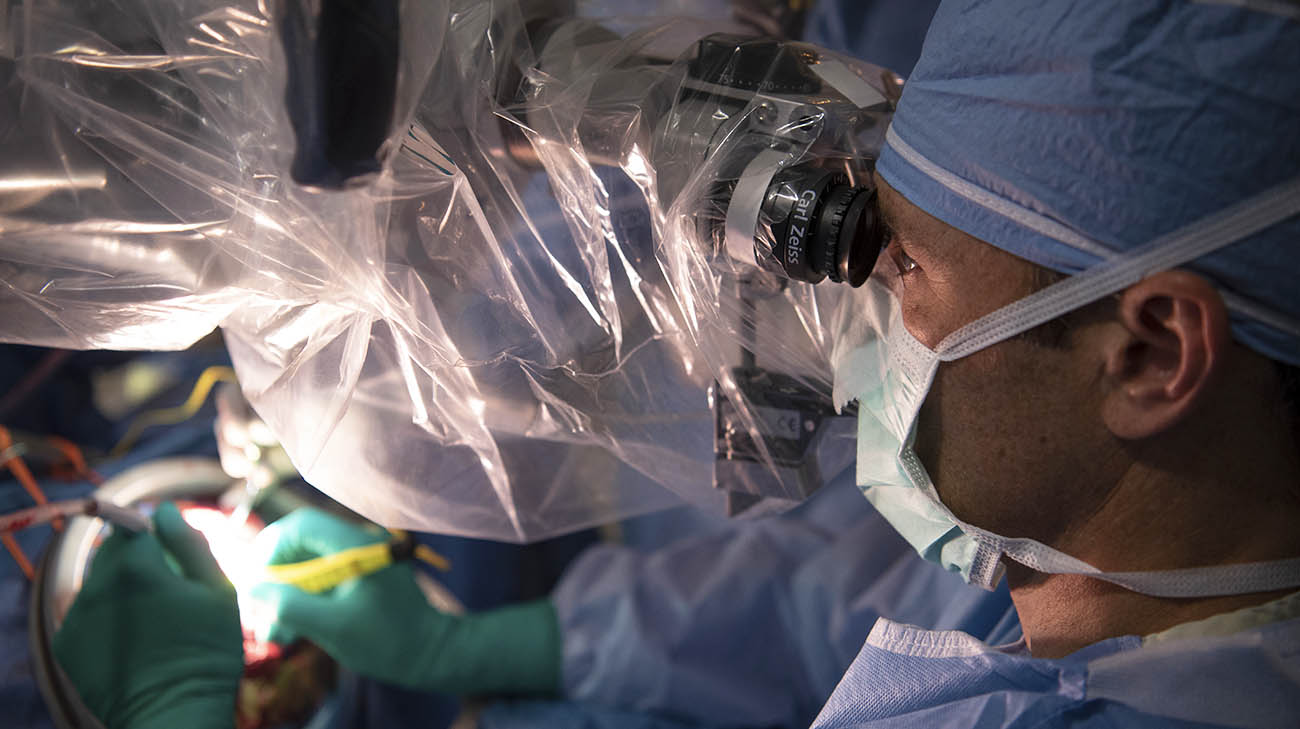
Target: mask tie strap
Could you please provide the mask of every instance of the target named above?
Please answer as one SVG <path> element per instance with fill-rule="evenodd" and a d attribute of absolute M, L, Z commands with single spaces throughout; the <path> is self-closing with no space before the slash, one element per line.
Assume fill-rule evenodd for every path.
<path fill-rule="evenodd" d="M 941 360 L 949 361 L 961 358 L 1023 332 L 1134 284 L 1152 273 L 1171 269 L 1244 239 L 1300 212 L 1300 177 L 1289 181 L 1181 228 L 1010 304 L 951 333 L 941 341 L 936 351 Z"/>
<path fill-rule="evenodd" d="M 976 536 L 977 541 L 1036 571 L 1053 574 L 1079 574 L 1102 580 L 1145 595 L 1168 598 L 1186 598 L 1250 594 L 1300 587 L 1300 557 L 1266 562 L 1230 564 L 1168 570 L 1108 572 L 1033 539 L 1002 537 L 964 523 L 959 523 L 961 529 Z"/>

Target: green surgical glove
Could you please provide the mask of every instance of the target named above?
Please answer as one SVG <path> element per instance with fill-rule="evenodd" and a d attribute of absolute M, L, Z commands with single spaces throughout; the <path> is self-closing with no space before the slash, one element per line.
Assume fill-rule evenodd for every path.
<path fill-rule="evenodd" d="M 175 727 L 230 729 L 234 724 L 236 695 L 243 668 L 242 632 L 235 592 L 218 567 L 202 535 L 188 526 L 172 503 L 161 504 L 154 517 L 155 533 L 133 534 L 115 528 L 96 553 L 88 576 L 53 641 L 54 653 L 85 704 L 109 729 L 171 729 Z"/>
<path fill-rule="evenodd" d="M 372 574 L 349 580 L 326 592 L 313 595 L 290 585 L 262 583 L 250 592 L 261 621 L 270 623 L 261 636 L 280 643 L 301 636 L 311 640 L 344 666 L 361 675 L 403 687 L 467 695 L 501 694 L 522 695 L 554 695 L 559 689 L 561 653 L 559 629 L 553 606 L 547 599 L 468 616 L 447 615 L 431 607 L 415 582 L 411 564 L 402 561 Z M 318 510 L 303 508 L 270 525 L 258 537 L 257 550 L 266 564 L 283 564 L 306 560 L 389 539 L 386 531 L 366 529 Z"/>

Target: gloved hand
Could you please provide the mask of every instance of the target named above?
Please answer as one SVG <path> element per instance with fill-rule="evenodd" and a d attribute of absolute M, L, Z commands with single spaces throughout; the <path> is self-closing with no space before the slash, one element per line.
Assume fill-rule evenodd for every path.
<path fill-rule="evenodd" d="M 326 592 L 313 595 L 290 585 L 262 583 L 250 591 L 258 613 L 271 620 L 269 630 L 258 636 L 282 643 L 300 636 L 311 640 L 344 666 L 364 676 L 408 688 L 472 695 L 492 694 L 539 695 L 555 694 L 559 689 L 561 653 L 558 623 L 551 602 L 544 600 L 466 616 L 451 616 L 432 608 L 415 582 L 411 564 L 401 561 L 372 574 L 349 580 Z M 268 526 L 258 537 L 256 551 L 268 565 L 298 562 L 389 539 L 387 533 L 377 528 L 366 529 L 317 509 L 301 509 Z"/>
<path fill-rule="evenodd" d="M 96 553 L 88 577 L 52 641 L 55 655 L 85 704 L 109 729 L 231 728 L 234 724 L 236 695 L 243 668 L 242 632 L 235 592 L 216 564 L 203 536 L 186 524 L 174 504 L 164 502 L 154 514 L 155 533 L 134 534 L 115 528 Z"/>

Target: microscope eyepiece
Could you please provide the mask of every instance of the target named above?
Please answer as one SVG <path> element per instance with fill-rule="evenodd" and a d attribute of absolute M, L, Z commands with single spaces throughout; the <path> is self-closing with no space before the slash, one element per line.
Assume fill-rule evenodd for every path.
<path fill-rule="evenodd" d="M 797 165 L 777 174 L 769 184 L 756 226 L 755 255 L 760 266 L 795 280 L 816 283 L 826 279 L 859 287 L 869 276 L 882 246 L 882 233 L 876 218 L 874 202 L 875 192 L 871 187 L 851 185 L 845 174 L 808 165 Z"/>

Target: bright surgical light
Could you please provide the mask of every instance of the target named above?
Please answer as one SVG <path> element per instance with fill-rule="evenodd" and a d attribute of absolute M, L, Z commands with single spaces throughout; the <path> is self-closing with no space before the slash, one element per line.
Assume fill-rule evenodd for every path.
<path fill-rule="evenodd" d="M 283 648 L 266 640 L 276 613 L 248 595 L 250 588 L 259 582 L 264 574 L 254 548 L 254 541 L 263 526 L 257 518 L 237 519 L 219 509 L 207 506 L 188 505 L 180 508 L 182 518 L 204 536 L 219 567 L 236 589 L 244 638 L 243 647 L 246 666 L 252 666 L 271 659 L 278 659 L 282 654 Z"/>
<path fill-rule="evenodd" d="M 255 559 L 253 541 L 259 529 L 254 523 L 237 521 L 219 509 L 203 506 L 188 506 L 181 509 L 183 519 L 204 536 L 219 567 L 235 587 L 237 592 L 241 594 L 258 581 L 261 572 Z"/>

